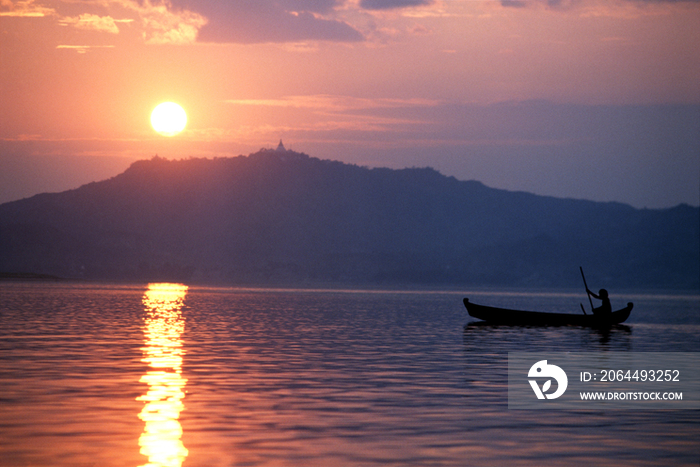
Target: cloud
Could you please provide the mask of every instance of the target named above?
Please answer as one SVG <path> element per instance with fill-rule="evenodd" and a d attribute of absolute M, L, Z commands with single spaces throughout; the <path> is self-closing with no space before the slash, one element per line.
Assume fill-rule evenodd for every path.
<path fill-rule="evenodd" d="M 186 14 L 174 15 L 168 12 L 157 13 L 159 14 L 145 15 L 142 19 L 148 31 L 145 34 L 146 44 L 173 44 L 177 45 L 190 44 L 196 41 L 200 28 L 206 24 L 207 20 L 196 14 L 188 12 Z"/>
<path fill-rule="evenodd" d="M 260 117 L 259 121 L 249 121 L 246 127 L 237 127 L 225 136 L 239 142 L 252 138 L 252 140 L 273 139 L 275 135 L 286 134 L 298 139 L 313 141 L 326 140 L 352 140 L 357 144 L 365 144 L 371 140 L 391 138 L 412 138 L 408 133 L 408 129 L 421 128 L 423 132 L 427 124 L 422 113 L 425 109 L 438 108 L 442 101 L 427 99 L 366 98 L 340 95 L 319 94 L 315 95 L 289 96 L 277 99 L 228 100 L 224 102 L 234 105 L 257 107 Z"/>
<path fill-rule="evenodd" d="M 117 23 L 140 21 L 143 31 L 143 38 L 147 44 L 190 44 L 196 42 L 199 30 L 207 23 L 207 19 L 195 11 L 175 7 L 169 0 L 107 0 L 85 1 L 61 0 L 53 2 L 58 9 L 36 5 L 33 0 L 14 1 L 10 0 L 0 0 L 0 16 L 29 17 L 55 16 L 60 24 L 83 30 L 108 32 L 114 34 L 120 33 Z M 64 16 L 60 15 L 61 8 L 70 7 L 74 15 L 77 8 L 84 10 L 98 8 L 109 11 L 119 11 L 120 15 L 131 15 L 137 18 L 116 19 L 110 15 L 103 16 L 89 12 L 81 12 L 76 16 L 70 15 Z"/>
<path fill-rule="evenodd" d="M 200 14 L 208 19 L 208 23 L 200 29 L 198 38 L 199 42 L 222 43 L 247 43 L 321 41 L 352 42 L 365 39 L 359 31 L 344 21 L 334 18 L 335 8 L 344 3 L 337 0 L 304 0 L 296 1 L 248 0 L 233 2 L 225 2 L 210 0 L 177 0 L 177 5 Z"/>
<path fill-rule="evenodd" d="M 93 30 L 111 33 L 115 34 L 119 33 L 119 30 L 114 19 L 109 16 L 102 17 L 94 14 L 85 13 L 80 15 L 77 17 L 65 17 L 60 19 L 59 23 L 66 25 L 72 25 L 78 29 L 89 30 Z"/>
<path fill-rule="evenodd" d="M 0 16 L 15 17 L 40 17 L 49 16 L 55 14 L 55 9 L 33 4 L 34 0 L 17 1 L 7 0 L 0 0 Z"/>
<path fill-rule="evenodd" d="M 615 18 L 631 20 L 643 17 L 676 14 L 680 11 L 691 9 L 696 9 L 700 0 L 619 0 L 613 1 L 605 0 L 500 0 L 500 6 L 509 9 L 524 9 L 555 12 L 562 14 L 572 14 L 580 18 Z"/>
<path fill-rule="evenodd" d="M 320 94 L 318 95 L 289 96 L 278 99 L 266 99 L 228 100 L 224 102 L 231 104 L 274 107 L 286 107 L 303 108 L 336 112 L 344 112 L 352 110 L 386 108 L 431 107 L 439 105 L 440 101 L 429 99 L 414 98 L 410 99 L 378 98 L 365 98 L 346 96 Z"/>
<path fill-rule="evenodd" d="M 501 0 L 501 5 L 505 7 L 522 8 L 539 5 L 544 5 L 548 8 L 562 10 L 570 9 L 576 7 L 591 7 L 590 2 L 585 2 L 581 0 Z M 687 3 L 700 3 L 700 0 L 625 0 L 626 3 L 633 4 L 657 4 L 672 3 L 676 4 Z M 608 4 L 613 3 L 606 0 L 600 4 Z"/>
<path fill-rule="evenodd" d="M 545 5 L 547 8 L 565 10 L 583 3 L 581 0 L 501 0 L 501 5 L 505 7 L 519 8 L 523 8 L 540 5 Z"/>
<path fill-rule="evenodd" d="M 65 49 L 74 50 L 80 54 L 86 54 L 89 49 L 100 48 L 113 48 L 116 46 L 110 45 L 99 46 L 81 45 L 58 45 L 55 49 Z"/>
<path fill-rule="evenodd" d="M 501 5 L 505 7 L 522 8 L 526 7 L 527 6 L 527 2 L 523 0 L 501 0 Z"/>
<path fill-rule="evenodd" d="M 382 10 L 400 8 L 422 6 L 428 5 L 433 3 L 433 0 L 361 0 L 360 5 L 362 8 L 370 10 Z"/>
<path fill-rule="evenodd" d="M 149 44 L 236 43 L 246 44 L 257 43 L 294 43 L 301 44 L 311 41 L 358 42 L 368 40 L 361 30 L 351 24 L 352 19 L 358 20 L 357 14 L 365 10 L 383 10 L 432 4 L 434 0 L 241 0 L 227 2 L 216 0 L 51 0 L 50 8 L 35 4 L 33 0 L 0 0 L 0 16 L 55 16 L 61 24 L 89 31 L 100 31 L 115 34 L 119 33 L 119 17 L 129 16 L 142 27 L 144 41 Z"/>
<path fill-rule="evenodd" d="M 119 5 L 138 14 L 144 28 L 144 38 L 147 44 L 167 44 L 184 45 L 194 43 L 197 39 L 199 31 L 207 23 L 207 19 L 200 14 L 190 10 L 175 7 L 167 0 L 153 2 L 146 0 L 140 3 L 132 0 L 111 0 L 111 3 Z"/>
<path fill-rule="evenodd" d="M 274 3 L 284 6 L 287 11 L 306 11 L 327 14 L 336 8 L 344 4 L 345 0 L 279 0 Z"/>

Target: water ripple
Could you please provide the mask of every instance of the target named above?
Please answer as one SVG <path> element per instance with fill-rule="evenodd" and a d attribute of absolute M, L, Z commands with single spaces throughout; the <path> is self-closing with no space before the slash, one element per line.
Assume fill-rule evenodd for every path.
<path fill-rule="evenodd" d="M 656 351 L 660 350 L 699 351 L 699 325 L 686 322 L 695 299 L 638 297 L 641 320 L 603 332 L 575 327 L 531 328 L 470 324 L 457 293 L 428 293 L 210 289 L 190 288 L 179 304 L 176 341 L 151 339 L 152 346 L 144 345 L 148 321 L 145 286 L 3 284 L 0 314 L 0 459 L 0 465 L 106 466 L 143 465 L 147 460 L 140 452 L 139 439 L 144 432 L 144 394 L 157 387 L 142 379 L 153 362 L 148 349 L 165 356 L 175 341 L 181 346 L 165 371 L 181 378 L 180 393 L 175 394 L 180 441 L 187 450 L 184 466 L 361 466 L 556 465 L 698 465 L 698 411 L 532 412 L 507 409 L 507 352 L 512 351 Z M 546 294 L 514 295 L 482 292 L 478 299 L 500 306 L 527 299 L 532 308 L 553 308 L 568 295 Z M 660 313 L 678 313 L 677 324 L 660 324 L 652 306 Z"/>

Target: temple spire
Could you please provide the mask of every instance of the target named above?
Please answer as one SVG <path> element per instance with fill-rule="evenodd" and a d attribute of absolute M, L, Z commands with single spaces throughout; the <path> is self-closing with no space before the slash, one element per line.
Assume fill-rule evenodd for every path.
<path fill-rule="evenodd" d="M 277 145 L 276 151 L 281 152 L 286 152 L 286 148 L 285 148 L 281 139 L 280 140 L 278 147 Z"/>

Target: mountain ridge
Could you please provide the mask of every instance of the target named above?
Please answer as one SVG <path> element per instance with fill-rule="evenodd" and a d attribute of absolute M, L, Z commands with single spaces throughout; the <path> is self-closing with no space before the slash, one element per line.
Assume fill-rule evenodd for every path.
<path fill-rule="evenodd" d="M 181 280 L 272 285 L 281 283 L 426 284 L 557 286 L 578 284 L 578 266 L 583 264 L 594 282 L 627 287 L 700 288 L 700 209 L 684 205 L 658 210 L 642 210 L 623 204 L 557 198 L 490 188 L 477 181 L 461 181 L 430 168 L 393 169 L 364 167 L 315 158 L 294 151 L 262 150 L 251 155 L 225 158 L 168 160 L 156 158 L 134 162 L 125 172 L 109 179 L 59 193 L 41 195 L 0 205 L 0 271 L 115 280 Z"/>

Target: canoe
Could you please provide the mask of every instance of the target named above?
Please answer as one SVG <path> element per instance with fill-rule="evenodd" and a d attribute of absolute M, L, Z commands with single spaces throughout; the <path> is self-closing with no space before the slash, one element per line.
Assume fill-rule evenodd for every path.
<path fill-rule="evenodd" d="M 495 324 L 522 325 L 570 325 L 599 327 L 623 323 L 629 316 L 634 304 L 630 301 L 625 308 L 613 312 L 606 317 L 589 314 L 576 314 L 539 312 L 514 310 L 492 307 L 471 303 L 468 298 L 464 298 L 464 304 L 470 316 Z"/>

